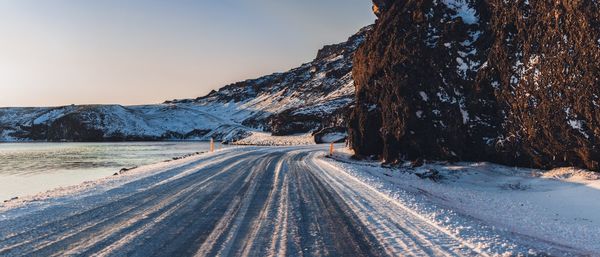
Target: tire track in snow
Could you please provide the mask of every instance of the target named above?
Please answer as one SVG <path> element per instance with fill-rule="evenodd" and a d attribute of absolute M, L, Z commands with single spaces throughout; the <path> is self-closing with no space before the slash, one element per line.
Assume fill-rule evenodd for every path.
<path fill-rule="evenodd" d="M 459 239 L 407 209 L 345 173 L 318 161 L 321 146 L 304 147 L 260 147 L 233 149 L 223 155 L 215 154 L 212 160 L 205 163 L 195 162 L 125 184 L 120 188 L 99 193 L 91 198 L 76 198 L 64 204 L 64 208 L 70 208 L 76 211 L 61 211 L 58 207 L 43 209 L 23 216 L 23 224 L 18 220 L 0 221 L 0 226 L 8 225 L 0 236 L 0 255 L 14 256 L 187 256 L 458 256 L 481 255 Z M 36 226 L 29 225 L 32 218 L 40 221 Z M 59 218 L 51 216 L 56 213 L 66 214 Z"/>
<path fill-rule="evenodd" d="M 100 227 L 113 227 L 115 222 L 120 218 L 136 215 L 144 211 L 144 207 L 151 207 L 155 206 L 166 197 L 170 196 L 169 192 L 170 188 L 164 187 L 151 194 L 144 192 L 139 192 L 117 201 L 111 201 L 106 205 L 90 209 L 65 218 L 53 223 L 46 223 L 31 230 L 27 233 L 19 234 L 19 237 L 0 240 L 0 246 L 14 242 L 16 247 L 23 246 L 27 248 L 31 248 L 35 247 L 34 240 L 39 240 L 38 244 L 49 244 L 62 242 L 76 234 Z M 199 179 L 212 174 L 210 172 L 223 170 L 221 166 L 202 173 L 198 175 Z M 0 249 L 0 255 L 8 254 L 14 246 L 8 246 Z M 19 252 L 26 253 L 26 249 L 20 249 Z M 123 207 L 125 211 L 118 211 Z M 31 239 L 24 239 L 27 235 Z M 221 164 L 226 164 L 230 159 Z M 183 183 L 182 188 L 187 187 Z M 27 242 L 26 244 L 18 243 L 20 242 Z"/>
<path fill-rule="evenodd" d="M 130 201 L 133 206 L 138 205 L 135 201 L 137 195 L 148 196 L 162 195 L 164 197 L 155 197 L 156 201 L 144 205 L 129 212 L 123 213 L 119 216 L 115 217 L 112 212 L 107 212 L 103 213 L 105 216 L 104 221 L 84 230 L 77 231 L 66 237 L 61 238 L 34 250 L 31 254 L 46 256 L 51 254 L 47 252 L 52 250 L 51 246 L 63 248 L 66 252 L 71 251 L 78 252 L 77 249 L 83 249 L 91 247 L 93 245 L 98 245 L 113 238 L 118 236 L 120 232 L 132 229 L 135 227 L 144 225 L 144 221 L 155 219 L 153 222 L 165 212 L 172 213 L 171 209 L 175 209 L 179 206 L 179 202 L 187 200 L 187 197 L 183 198 L 186 194 L 190 194 L 193 189 L 197 192 L 202 190 L 202 188 L 195 188 L 187 181 L 178 185 L 168 185 L 172 187 L 159 188 L 159 191 L 153 191 L 151 195 L 146 192 L 140 193 L 135 195 L 133 201 Z M 198 175 L 202 179 L 199 184 L 201 186 L 206 183 L 212 182 L 210 179 L 224 173 L 222 169 L 215 169 Z M 173 190 L 173 186 L 181 188 L 180 190 Z M 240 164 L 236 160 L 232 165 Z M 175 191 L 174 194 L 169 194 L 168 191 Z M 84 235 L 94 235 L 92 238 Z M 212 175 L 211 172 L 218 172 Z M 128 206 L 122 204 L 119 206 Z"/>
<path fill-rule="evenodd" d="M 478 248 L 463 240 L 455 236 L 445 229 L 431 222 L 412 210 L 402 205 L 380 192 L 374 189 L 355 178 L 323 161 L 315 162 L 313 157 L 311 162 L 315 170 L 334 187 L 336 191 L 345 196 L 348 201 L 354 204 L 355 212 L 360 213 L 365 223 L 375 223 L 373 228 L 386 230 L 387 236 L 393 235 L 394 238 L 401 238 L 402 242 L 397 242 L 406 246 L 407 241 L 417 244 L 417 247 L 410 247 L 402 250 L 416 251 L 414 255 L 459 256 L 490 256 L 478 250 Z M 381 222 L 381 217 L 387 217 L 382 226 Z M 373 214 L 377 217 L 375 218 L 366 214 Z M 354 201 L 351 199 L 361 199 L 361 201 Z M 376 225 L 378 219 L 380 224 Z M 324 167 L 330 167 L 326 170 Z M 380 237 L 381 240 L 385 239 Z"/>
<path fill-rule="evenodd" d="M 11 234 L 4 232 L 4 228 L 0 229 L 0 238 L 5 238 L 0 241 L 0 247 L 13 241 L 24 243 L 30 242 L 24 236 L 28 230 L 30 235 L 31 227 L 27 227 L 25 232 L 16 226 L 25 223 L 24 228 L 29 223 L 34 224 L 36 230 L 41 231 L 50 226 L 54 227 L 53 233 L 58 234 L 69 228 L 66 226 L 60 226 L 58 222 L 65 222 L 67 217 L 71 218 L 68 224 L 73 227 L 82 226 L 82 225 L 73 221 L 72 217 L 84 216 L 90 212 L 97 213 L 98 215 L 102 214 L 109 205 L 104 204 L 93 205 L 93 200 L 87 209 L 79 210 L 82 208 L 71 208 L 75 210 L 70 213 L 61 212 L 60 215 L 56 215 L 49 217 L 35 214 L 20 218 L 29 222 L 16 223 L 12 220 L 6 221 L 8 227 L 14 227 Z M 178 174 L 182 173 L 182 170 L 197 170 L 215 165 L 215 161 L 223 166 L 223 162 L 232 158 L 232 156 L 217 156 L 219 157 L 207 162 L 194 161 L 190 163 L 177 166 L 149 177 L 140 181 L 134 181 L 122 186 L 127 187 L 133 184 L 131 187 L 138 188 L 134 192 L 121 193 L 118 188 L 106 192 L 107 194 L 116 191 L 120 192 L 111 196 L 111 201 L 124 201 L 134 199 L 130 197 L 139 191 L 155 186 L 154 180 L 164 181 L 169 179 Z M 90 220 L 90 217 L 86 217 L 87 219 L 80 222 L 93 223 L 97 223 L 102 221 Z M 53 234 L 45 234 L 40 237 L 49 237 Z M 56 209 L 63 206 L 51 206 Z M 133 207 L 133 202 L 128 206 Z M 135 199 L 138 202 L 143 200 Z M 116 210 L 110 209 L 114 212 Z"/>

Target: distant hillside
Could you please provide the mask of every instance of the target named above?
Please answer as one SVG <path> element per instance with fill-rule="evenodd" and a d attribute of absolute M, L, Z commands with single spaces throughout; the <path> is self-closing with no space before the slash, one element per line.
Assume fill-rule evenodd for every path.
<path fill-rule="evenodd" d="M 205 96 L 194 99 L 168 101 L 157 105 L 130 106 L 110 105 L 69 106 L 49 108 L 0 108 L 0 141 L 120 141 L 143 140 L 206 140 L 212 137 L 219 140 L 232 141 L 245 137 L 252 131 L 264 131 L 279 135 L 314 132 L 327 128 L 331 131 L 344 130 L 346 113 L 354 101 L 354 86 L 351 74 L 353 53 L 364 40 L 369 27 L 363 29 L 344 43 L 327 46 L 320 50 L 313 61 L 287 72 L 275 74 L 226 86 Z"/>

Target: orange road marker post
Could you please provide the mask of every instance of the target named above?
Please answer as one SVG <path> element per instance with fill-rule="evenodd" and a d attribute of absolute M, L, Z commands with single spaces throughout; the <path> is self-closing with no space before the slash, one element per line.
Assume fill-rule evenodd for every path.
<path fill-rule="evenodd" d="M 330 143 L 329 152 L 329 156 L 333 156 L 334 152 L 334 144 L 332 143 Z"/>
<path fill-rule="evenodd" d="M 215 149 L 214 140 L 215 139 L 211 138 L 210 145 L 210 151 L 211 153 L 214 152 Z"/>

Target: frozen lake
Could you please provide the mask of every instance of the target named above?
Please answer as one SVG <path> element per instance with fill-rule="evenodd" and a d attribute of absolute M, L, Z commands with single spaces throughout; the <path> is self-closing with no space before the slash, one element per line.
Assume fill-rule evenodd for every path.
<path fill-rule="evenodd" d="M 62 186 L 76 185 L 82 182 L 109 176 L 123 168 L 155 163 L 192 153 L 205 151 L 209 150 L 209 142 L 124 142 L 122 143 L 0 143 L 0 201 L 19 196 L 29 195 Z"/>

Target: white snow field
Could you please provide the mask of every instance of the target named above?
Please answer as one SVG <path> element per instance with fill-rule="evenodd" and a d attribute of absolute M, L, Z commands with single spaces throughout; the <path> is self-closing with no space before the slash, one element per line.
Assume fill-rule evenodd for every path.
<path fill-rule="evenodd" d="M 514 247 L 508 243 L 487 241 L 484 231 L 490 228 L 508 235 L 525 236 L 537 241 L 555 245 L 556 249 L 561 248 L 570 255 L 600 256 L 600 206 L 600 174 L 575 168 L 560 168 L 548 171 L 510 167 L 488 163 L 429 163 L 417 168 L 410 168 L 409 162 L 402 168 L 385 168 L 376 162 L 355 161 L 350 159 L 352 150 L 342 149 L 336 153 L 335 160 L 324 161 L 323 166 L 330 165 L 352 176 L 419 213 L 436 224 L 445 227 L 457 235 L 485 248 L 506 250 Z M 423 174 L 432 170 L 438 171 L 441 177 L 437 182 L 420 178 L 414 174 Z M 528 254 L 543 253 L 532 249 Z M 517 251 L 509 254 L 514 255 L 521 252 Z"/>
<path fill-rule="evenodd" d="M 293 135 L 287 136 L 272 136 L 270 133 L 253 131 L 247 137 L 232 143 L 235 145 L 243 145 L 266 146 L 281 146 L 304 145 L 310 145 L 315 144 L 314 138 L 310 133 L 306 134 Z"/>
<path fill-rule="evenodd" d="M 309 256 L 499 256 L 544 255 L 558 256 L 599 255 L 600 226 L 597 218 L 599 187 L 592 174 L 570 170 L 558 170 L 542 175 L 536 171 L 510 168 L 488 164 L 428 164 L 420 169 L 437 169 L 446 178 L 436 182 L 421 179 L 401 169 L 381 168 L 377 163 L 351 161 L 345 151 L 337 152 L 333 158 L 325 157 L 329 145 L 310 145 L 306 146 L 253 147 L 234 147 L 179 160 L 140 167 L 123 174 L 0 204 L 0 256 Z"/>

